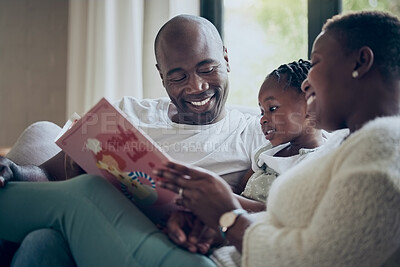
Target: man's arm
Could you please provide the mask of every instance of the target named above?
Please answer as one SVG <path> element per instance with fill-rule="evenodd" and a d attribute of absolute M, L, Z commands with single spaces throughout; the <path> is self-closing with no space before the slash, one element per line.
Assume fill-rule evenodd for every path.
<path fill-rule="evenodd" d="M 239 194 L 243 192 L 245 188 L 247 183 L 250 178 L 254 173 L 254 172 L 251 167 L 245 174 L 239 183 L 236 187 L 234 193 L 235 193 Z"/>
<path fill-rule="evenodd" d="M 6 182 L 11 181 L 48 181 L 48 175 L 45 170 L 37 166 L 32 165 L 20 166 L 16 164 L 12 161 L 4 157 L 0 157 L 0 186 L 4 186 Z"/>
<path fill-rule="evenodd" d="M 71 158 L 62 151 L 53 157 L 39 166 L 43 170 L 47 173 L 48 181 L 57 181 L 69 179 L 85 173 L 83 169 L 81 169 L 79 165 L 74 162 Z"/>

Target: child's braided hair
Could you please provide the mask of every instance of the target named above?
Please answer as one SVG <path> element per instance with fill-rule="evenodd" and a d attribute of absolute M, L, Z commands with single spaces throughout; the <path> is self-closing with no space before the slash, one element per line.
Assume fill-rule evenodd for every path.
<path fill-rule="evenodd" d="M 307 60 L 299 59 L 300 60 L 296 61 L 286 64 L 284 64 L 280 66 L 276 69 L 271 72 L 266 78 L 266 79 L 272 76 L 276 77 L 278 81 L 279 82 L 283 74 L 286 74 L 287 82 L 287 86 L 284 88 L 291 87 L 298 88 L 299 93 L 301 93 L 301 85 L 302 83 L 307 77 L 308 72 L 311 67 L 311 63 Z"/>

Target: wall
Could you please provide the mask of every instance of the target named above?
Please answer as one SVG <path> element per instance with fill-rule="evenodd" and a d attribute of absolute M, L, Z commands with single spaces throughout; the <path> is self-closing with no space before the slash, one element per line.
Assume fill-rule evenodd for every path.
<path fill-rule="evenodd" d="M 143 98 L 157 98 L 161 96 L 167 96 L 166 92 L 163 86 L 158 72 L 155 66 L 154 45 L 154 41 L 157 33 L 163 24 L 173 17 L 179 14 L 188 14 L 199 15 L 200 11 L 199 0 L 145 0 L 144 4 L 144 20 L 143 43 Z"/>
<path fill-rule="evenodd" d="M 61 125 L 65 122 L 66 92 L 67 46 L 68 34 L 68 12 L 69 0 L 0 0 L 0 7 L 0 142 L 0 146 L 11 146 L 16 140 L 21 132 L 31 123 L 41 120 L 48 120 Z"/>

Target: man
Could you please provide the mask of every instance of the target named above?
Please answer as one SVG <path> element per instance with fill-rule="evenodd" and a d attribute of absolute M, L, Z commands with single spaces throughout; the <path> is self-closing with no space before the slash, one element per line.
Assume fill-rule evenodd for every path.
<path fill-rule="evenodd" d="M 155 39 L 155 46 L 156 66 L 159 72 L 161 79 L 170 99 L 138 100 L 131 97 L 125 97 L 116 104 L 125 112 L 130 120 L 144 130 L 174 159 L 199 166 L 212 171 L 222 176 L 234 189 L 250 166 L 250 153 L 265 142 L 256 116 L 244 115 L 236 110 L 225 110 L 225 104 L 228 93 L 228 72 L 230 71 L 227 51 L 215 27 L 205 19 L 197 16 L 181 15 L 171 19 L 160 30 Z M 62 152 L 39 167 L 24 167 L 16 165 L 3 159 L 1 164 L 10 166 L 11 174 L 1 174 L 5 177 L 9 176 L 15 180 L 25 180 L 29 176 L 33 176 L 38 179 L 59 180 L 71 178 L 65 176 L 65 170 L 70 171 L 69 165 L 64 167 L 65 156 Z M 172 227 L 182 227 L 180 217 L 172 216 Z M 58 257 L 55 255 L 46 255 L 45 247 L 41 253 L 36 251 L 37 257 Z M 23 244 L 23 248 L 29 251 L 29 247 L 35 246 L 35 239 L 30 238 L 30 244 Z M 24 262 L 24 255 L 30 255 L 19 251 L 17 256 L 23 258 L 18 262 Z M 46 233 L 41 232 L 43 245 Z M 53 239 L 54 232 L 50 230 L 44 230 L 51 233 Z M 194 252 L 193 244 L 187 244 Z M 34 264 L 30 258 L 30 266 Z M 73 173 L 78 175 L 79 170 Z"/>

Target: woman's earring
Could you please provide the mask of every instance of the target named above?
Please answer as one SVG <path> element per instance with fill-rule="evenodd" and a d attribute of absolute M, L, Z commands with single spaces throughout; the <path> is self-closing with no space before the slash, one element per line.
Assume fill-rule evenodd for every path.
<path fill-rule="evenodd" d="M 352 73 L 352 77 L 355 78 L 357 78 L 359 74 L 358 71 L 354 70 Z"/>

